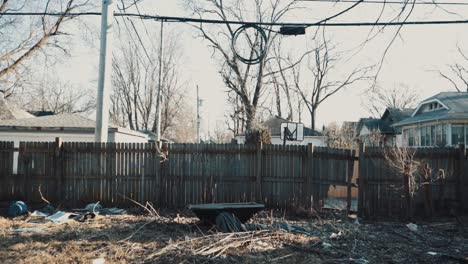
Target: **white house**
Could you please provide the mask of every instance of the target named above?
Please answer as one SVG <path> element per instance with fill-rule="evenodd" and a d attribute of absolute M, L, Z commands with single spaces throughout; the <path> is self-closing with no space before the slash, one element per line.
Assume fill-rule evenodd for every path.
<path fill-rule="evenodd" d="M 38 117 L 7 120 L 0 120 L 0 141 L 7 141 L 14 142 L 14 147 L 19 147 L 19 142 L 48 142 L 55 141 L 55 138 L 60 137 L 65 142 L 94 142 L 94 137 L 95 121 L 89 119 L 76 114 L 60 114 Z M 141 143 L 148 142 L 148 136 L 143 133 L 111 125 L 109 128 L 108 142 L 136 142 Z M 17 174 L 18 154 L 16 151 L 13 156 L 13 173 Z"/>
<path fill-rule="evenodd" d="M 95 121 L 89 119 L 76 114 L 60 114 L 38 117 L 7 120 L 0 120 L 0 141 L 14 141 L 16 146 L 21 141 L 47 142 L 54 141 L 59 136 L 65 142 L 94 142 L 94 137 Z M 143 133 L 120 127 L 110 125 L 108 137 L 109 142 L 148 142 L 148 136 Z"/>
<path fill-rule="evenodd" d="M 361 118 L 357 124 L 356 135 L 357 139 L 368 146 L 393 146 L 395 145 L 400 146 L 402 143 L 401 129 L 400 129 L 392 125 L 403 120 L 411 116 L 414 110 L 415 109 L 407 109 L 387 108 L 381 117 L 382 118 Z"/>
<path fill-rule="evenodd" d="M 436 146 L 440 147 L 451 146 L 455 146 L 462 144 L 468 145 L 468 92 L 442 92 L 421 102 L 410 117 L 392 125 L 402 130 L 403 145 L 413 147 L 429 147 Z"/>
<path fill-rule="evenodd" d="M 304 126 L 303 133 L 303 140 L 299 141 L 286 141 L 286 144 L 291 145 L 305 145 L 312 144 L 315 146 L 323 147 L 327 146 L 327 137 L 321 133 L 317 131 L 310 128 Z M 275 116 L 262 123 L 262 126 L 266 128 L 270 131 L 271 135 L 271 143 L 277 145 L 283 145 L 283 139 L 281 139 L 281 123 L 288 123 L 292 122 L 277 116 Z M 245 144 L 245 135 L 239 135 L 235 137 L 238 144 Z"/>

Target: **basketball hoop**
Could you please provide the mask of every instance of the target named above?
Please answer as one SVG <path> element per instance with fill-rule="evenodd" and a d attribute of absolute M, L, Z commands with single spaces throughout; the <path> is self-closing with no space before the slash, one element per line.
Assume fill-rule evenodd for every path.
<path fill-rule="evenodd" d="M 287 140 L 288 141 L 303 141 L 304 139 L 304 133 L 303 135 L 304 125 L 301 123 L 282 123 L 281 126 L 281 139 L 283 140 L 283 144 L 285 145 Z"/>

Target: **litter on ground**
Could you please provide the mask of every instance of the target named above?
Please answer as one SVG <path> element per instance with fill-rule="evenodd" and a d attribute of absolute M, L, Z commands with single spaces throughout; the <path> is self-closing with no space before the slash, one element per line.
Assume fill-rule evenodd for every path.
<path fill-rule="evenodd" d="M 309 218 L 299 218 L 292 216 L 285 216 L 284 212 L 260 212 L 243 225 L 259 226 L 267 228 L 235 232 L 222 232 L 219 226 L 203 225 L 191 212 L 158 211 L 153 214 L 131 214 L 113 215 L 105 217 L 96 213 L 95 220 L 82 222 L 68 221 L 60 225 L 49 221 L 31 224 L 28 216 L 20 216 L 13 218 L 0 218 L 0 263 L 91 263 L 95 260 L 107 263 L 278 263 L 407 263 L 465 263 L 468 252 L 468 232 L 454 219 L 441 219 L 431 222 L 418 221 L 418 232 L 410 232 L 405 223 L 391 222 L 367 222 L 360 219 L 360 225 L 354 224 L 355 219 L 332 212 L 319 213 Z M 47 228 L 42 231 L 13 232 L 17 229 L 43 227 Z M 274 223 L 284 223 L 284 228 L 275 228 Z M 339 239 L 329 237 L 340 232 Z M 437 252 L 436 256 L 428 252 Z"/>

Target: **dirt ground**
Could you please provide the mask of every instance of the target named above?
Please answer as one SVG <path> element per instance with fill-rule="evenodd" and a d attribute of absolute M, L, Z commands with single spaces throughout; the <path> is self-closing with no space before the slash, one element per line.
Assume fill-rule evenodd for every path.
<path fill-rule="evenodd" d="M 355 263 L 359 264 L 374 263 L 454 263 L 467 262 L 468 252 L 468 224 L 452 219 L 444 219 L 428 222 L 416 222 L 419 229 L 415 232 L 409 230 L 405 223 L 395 222 L 357 222 L 351 218 L 333 213 L 307 218 L 284 218 L 277 214 L 262 212 L 250 221 L 269 225 L 275 221 L 285 221 L 290 224 L 306 228 L 311 234 L 294 234 L 279 230 L 232 233 L 221 233 L 212 227 L 200 225 L 197 218 L 187 212 L 160 212 L 160 216 L 144 214 L 132 214 L 109 216 L 102 216 L 83 222 L 74 221 L 59 225 L 51 223 L 32 223 L 31 217 L 25 216 L 9 219 L 0 216 L 0 263 L 93 263 L 93 260 L 105 260 L 105 263 Z M 17 228 L 38 227 L 43 227 L 41 231 L 15 232 Z"/>

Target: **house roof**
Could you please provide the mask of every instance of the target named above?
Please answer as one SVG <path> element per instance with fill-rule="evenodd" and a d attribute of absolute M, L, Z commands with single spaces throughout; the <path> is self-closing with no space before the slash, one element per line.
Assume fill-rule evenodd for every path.
<path fill-rule="evenodd" d="M 468 92 L 442 92 L 438 94 L 428 98 L 420 103 L 420 105 L 413 112 L 412 116 L 394 124 L 394 126 L 401 126 L 416 123 L 434 121 L 438 120 L 457 119 L 468 119 Z M 432 101 L 436 101 L 440 102 L 448 108 L 448 109 L 443 108 L 438 110 L 427 112 L 419 113 L 420 107 L 425 104 Z"/>
<path fill-rule="evenodd" d="M 361 118 L 358 123 L 357 125 L 356 132 L 358 136 L 363 127 L 367 127 L 370 130 L 381 130 L 381 129 L 383 125 L 381 119 L 375 118 Z"/>
<path fill-rule="evenodd" d="M 10 102 L 9 102 L 2 97 L 4 96 L 0 94 L 0 120 L 20 119 L 25 118 L 30 118 L 34 117 L 34 116 L 23 110 L 19 108 L 14 104 Z"/>
<path fill-rule="evenodd" d="M 53 115 L 20 119 L 4 120 L 0 120 L 0 130 L 7 130 L 38 131 L 36 130 L 45 131 L 63 131 L 84 132 L 93 133 L 97 122 L 77 114 L 60 114 L 58 115 Z M 144 134 L 139 132 L 109 124 L 109 131 L 115 132 L 119 132 L 131 135 L 148 137 Z"/>
<path fill-rule="evenodd" d="M 270 130 L 271 136 L 280 136 L 281 134 L 281 125 L 282 123 L 293 122 L 286 119 L 276 116 L 269 119 L 262 123 L 262 125 L 266 128 Z M 322 133 L 312 129 L 304 126 L 304 136 L 323 136 L 323 134 Z"/>
<path fill-rule="evenodd" d="M 77 114 L 61 114 L 57 115 L 52 115 L 37 117 L 19 119 L 11 120 L 0 120 L 0 127 L 23 127 L 46 128 L 94 128 L 96 124 L 93 120 L 83 117 Z M 108 126 L 116 129 L 116 126 L 110 125 Z"/>
<path fill-rule="evenodd" d="M 405 109 L 391 108 L 387 108 L 380 120 L 381 120 L 380 129 L 381 133 L 388 134 L 394 134 L 398 132 L 396 128 L 392 125 L 403 120 L 410 117 L 414 111 L 414 109 Z"/>
<path fill-rule="evenodd" d="M 141 130 L 137 131 L 146 134 L 149 138 L 151 140 L 156 140 L 157 136 L 157 134 L 151 131 L 147 130 Z M 175 143 L 175 141 L 171 139 L 167 138 L 161 136 L 160 138 L 162 142 L 173 143 Z"/>

